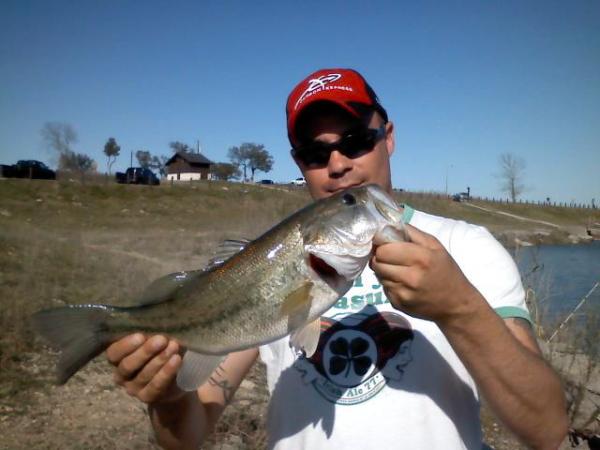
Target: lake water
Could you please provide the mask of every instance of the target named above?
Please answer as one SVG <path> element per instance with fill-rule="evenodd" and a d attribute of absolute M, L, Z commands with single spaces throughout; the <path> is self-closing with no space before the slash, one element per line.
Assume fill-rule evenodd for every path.
<path fill-rule="evenodd" d="M 600 279 L 600 241 L 596 241 L 590 244 L 572 245 L 548 245 L 522 248 L 513 254 L 523 278 L 524 286 L 531 287 L 535 290 L 545 314 L 543 322 L 552 323 L 570 313 Z M 588 315 L 592 312 L 600 314 L 600 285 L 589 297 L 578 311 L 578 317 Z"/>

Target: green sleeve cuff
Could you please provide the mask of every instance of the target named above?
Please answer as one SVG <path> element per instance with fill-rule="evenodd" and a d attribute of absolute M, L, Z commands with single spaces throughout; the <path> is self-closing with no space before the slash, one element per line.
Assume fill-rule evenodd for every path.
<path fill-rule="evenodd" d="M 511 306 L 501 307 L 495 308 L 496 313 L 503 319 L 510 318 L 520 318 L 528 321 L 532 326 L 533 324 L 532 320 L 528 311 L 519 307 Z"/>

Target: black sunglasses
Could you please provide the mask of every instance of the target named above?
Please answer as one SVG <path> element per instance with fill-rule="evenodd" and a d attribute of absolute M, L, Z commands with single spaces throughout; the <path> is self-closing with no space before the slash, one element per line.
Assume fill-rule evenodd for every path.
<path fill-rule="evenodd" d="M 363 127 L 349 131 L 336 142 L 330 143 L 315 141 L 307 144 L 292 148 L 291 152 L 293 157 L 300 161 L 305 166 L 309 168 L 323 167 L 327 165 L 332 151 L 337 150 L 345 156 L 352 159 L 362 156 L 372 151 L 376 143 L 385 136 L 386 128 L 385 124 L 376 129 L 372 129 Z"/>

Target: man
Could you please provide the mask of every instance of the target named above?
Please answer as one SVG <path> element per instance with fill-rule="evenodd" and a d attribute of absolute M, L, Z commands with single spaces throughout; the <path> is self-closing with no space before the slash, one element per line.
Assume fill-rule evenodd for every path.
<path fill-rule="evenodd" d="M 269 427 L 270 446 L 282 448 L 482 448 L 477 388 L 502 421 L 531 448 L 556 449 L 568 431 L 564 400 L 559 380 L 541 356 L 531 329 L 518 272 L 508 253 L 482 228 L 404 208 L 410 242 L 377 243 L 370 265 L 352 287 L 321 319 L 322 335 L 316 352 L 310 359 L 293 353 L 285 338 L 260 348 L 260 355 L 266 366 L 270 392 Z M 293 157 L 302 172 L 313 199 L 324 198 L 351 186 L 376 183 L 391 193 L 390 157 L 394 150 L 394 127 L 370 86 L 359 73 L 346 69 L 326 69 L 311 74 L 294 88 L 287 101 L 287 122 Z M 194 448 L 209 434 L 229 400 L 258 356 L 259 348 L 229 355 L 205 385 L 190 393 L 181 392 L 173 382 L 181 362 L 178 343 L 161 336 L 131 335 L 113 344 L 107 351 L 108 360 L 115 365 L 115 381 L 132 395 L 147 403 L 158 441 L 166 448 Z"/>

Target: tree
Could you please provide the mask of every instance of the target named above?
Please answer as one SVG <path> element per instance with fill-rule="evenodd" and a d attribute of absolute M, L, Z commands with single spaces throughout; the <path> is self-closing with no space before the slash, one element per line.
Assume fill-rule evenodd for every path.
<path fill-rule="evenodd" d="M 55 152 L 58 159 L 60 160 L 61 155 L 73 153 L 72 145 L 78 141 L 78 137 L 76 132 L 70 124 L 61 122 L 46 122 L 41 131 L 41 135 L 44 142 L 49 149 Z"/>
<path fill-rule="evenodd" d="M 165 177 L 167 174 L 167 172 L 165 164 L 169 159 L 169 157 L 162 155 L 158 156 L 152 156 L 149 166 L 152 170 L 157 170 L 162 177 Z"/>
<path fill-rule="evenodd" d="M 239 168 L 241 166 L 243 169 L 243 180 L 246 181 L 247 179 L 248 152 L 246 146 L 245 148 L 243 143 L 240 147 L 235 146 L 228 148 L 228 157 L 233 164 L 234 165 Z"/>
<path fill-rule="evenodd" d="M 41 131 L 42 138 L 48 148 L 57 153 L 58 163 L 58 170 L 68 172 L 79 172 L 83 183 L 85 173 L 97 171 L 97 164 L 92 158 L 85 154 L 75 152 L 72 146 L 79 140 L 76 132 L 70 124 L 63 122 L 46 122 Z"/>
<path fill-rule="evenodd" d="M 169 157 L 163 155 L 159 156 L 152 156 L 149 151 L 142 150 L 138 150 L 135 155 L 140 167 L 158 171 L 163 178 L 166 174 L 166 169 L 165 164 L 169 159 Z"/>
<path fill-rule="evenodd" d="M 242 143 L 239 147 L 235 146 L 228 149 L 228 156 L 234 165 L 243 167 L 244 181 L 247 181 L 247 168 L 250 168 L 252 182 L 254 179 L 254 174 L 256 170 L 268 172 L 272 169 L 273 159 L 271 155 L 267 152 L 262 144 L 248 143 Z"/>
<path fill-rule="evenodd" d="M 108 157 L 107 164 L 107 170 L 109 175 L 111 174 L 111 170 L 112 166 L 116 160 L 116 157 L 119 156 L 120 150 L 121 149 L 114 138 L 110 137 L 104 147 L 104 154 Z"/>
<path fill-rule="evenodd" d="M 151 155 L 149 151 L 142 150 L 138 150 L 135 155 L 140 167 L 145 168 L 149 168 L 151 164 L 152 160 L 152 159 Z"/>
<path fill-rule="evenodd" d="M 257 170 L 261 171 L 265 173 L 271 171 L 274 162 L 272 156 L 265 150 L 264 145 L 260 144 L 259 145 L 253 144 L 249 144 L 253 146 L 250 149 L 248 154 L 249 158 L 249 163 L 251 171 L 251 178 L 254 182 L 254 175 Z"/>
<path fill-rule="evenodd" d="M 241 172 L 238 166 L 230 163 L 218 163 L 211 166 L 211 173 L 213 178 L 220 180 L 224 180 L 237 179 L 241 176 Z"/>
<path fill-rule="evenodd" d="M 507 193 L 512 201 L 515 202 L 520 195 L 524 192 L 525 188 L 523 184 L 523 177 L 526 164 L 522 158 L 518 157 L 511 153 L 504 153 L 500 155 L 499 160 L 501 172 L 498 176 L 501 181 L 501 191 Z"/>
<path fill-rule="evenodd" d="M 72 151 L 64 152 L 60 155 L 58 166 L 59 170 L 67 172 L 78 172 L 81 178 L 81 181 L 84 182 L 84 177 L 86 173 L 93 172 L 96 170 L 97 166 L 95 161 L 87 155 L 82 153 L 76 153 Z"/>
<path fill-rule="evenodd" d="M 174 153 L 182 152 L 185 153 L 193 153 L 194 149 L 188 145 L 184 143 L 178 141 L 174 141 L 169 144 L 169 145 Z"/>

